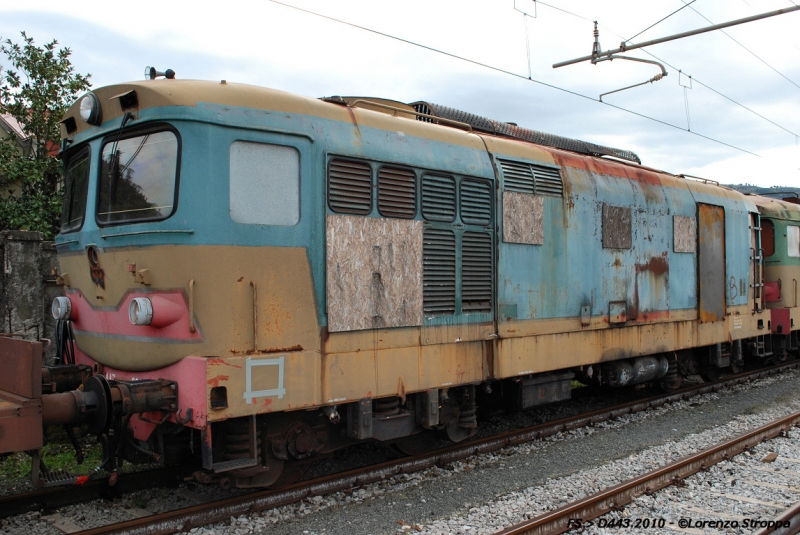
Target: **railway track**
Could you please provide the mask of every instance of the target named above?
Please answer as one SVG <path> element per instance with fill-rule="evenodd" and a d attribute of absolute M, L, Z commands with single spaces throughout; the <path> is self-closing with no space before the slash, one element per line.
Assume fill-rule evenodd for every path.
<path fill-rule="evenodd" d="M 4 518 L 38 510 L 50 510 L 100 498 L 105 499 L 115 498 L 125 494 L 157 487 L 172 487 L 177 485 L 187 476 L 191 474 L 191 468 L 184 466 L 169 466 L 135 472 L 120 474 L 115 486 L 110 486 L 107 478 L 91 480 L 80 486 L 59 487 L 0 497 L 0 518 Z"/>
<path fill-rule="evenodd" d="M 397 460 L 300 483 L 281 489 L 261 491 L 105 526 L 79 532 L 83 535 L 120 534 L 132 535 L 170 534 L 221 521 L 228 520 L 232 517 L 296 503 L 310 497 L 326 495 L 355 488 L 399 474 L 416 472 L 438 465 L 445 465 L 481 453 L 496 451 L 506 447 L 525 443 L 625 415 L 634 413 L 718 390 L 725 387 L 750 381 L 799 367 L 800 361 L 728 377 L 720 381 L 688 387 L 672 393 L 655 396 L 539 425 L 449 447 L 431 453 Z"/>
<path fill-rule="evenodd" d="M 800 524 L 800 506 L 788 507 L 774 501 L 770 502 L 738 495 L 734 487 L 738 480 L 740 488 L 747 485 L 789 490 L 789 486 L 783 482 L 764 482 L 753 476 L 753 472 L 768 473 L 775 478 L 781 471 L 757 466 L 758 459 L 736 464 L 734 468 L 727 468 L 735 456 L 754 449 L 763 442 L 784 435 L 793 427 L 800 425 L 800 412 L 796 412 L 737 437 L 578 500 L 524 522 L 499 531 L 495 535 L 553 535 L 573 530 L 582 531 L 587 528 L 616 529 L 650 532 L 665 529 L 701 534 L 706 527 L 724 530 L 741 528 L 750 531 L 761 528 L 760 534 L 765 535 L 779 528 L 778 533 L 798 533 L 800 525 L 796 525 L 794 530 L 782 530 L 788 524 Z M 670 497 L 670 508 L 681 510 L 675 515 L 682 518 L 672 522 L 663 516 L 653 518 L 652 513 L 641 516 L 613 514 L 640 497 L 652 495 L 669 486 L 690 487 L 694 490 L 681 500 Z M 728 500 L 752 504 L 758 507 L 759 514 L 732 514 L 700 508 L 685 502 L 698 502 L 698 495 L 703 492 Z M 689 485 L 686 480 L 692 475 L 709 470 L 719 463 L 726 463 L 726 469 L 717 471 L 700 484 Z M 772 452 L 760 460 L 771 463 L 779 460 L 780 456 Z M 788 464 L 800 463 L 800 458 L 783 457 Z M 723 492 L 712 491 L 712 487 L 730 489 Z M 769 511 L 777 511 L 779 515 L 769 516 Z M 794 487 L 795 492 L 800 493 L 800 488 Z"/>

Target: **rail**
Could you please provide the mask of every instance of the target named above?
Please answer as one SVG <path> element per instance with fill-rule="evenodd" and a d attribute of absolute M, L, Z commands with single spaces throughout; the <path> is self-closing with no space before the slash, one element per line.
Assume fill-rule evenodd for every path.
<path fill-rule="evenodd" d="M 614 486 L 524 522 L 497 532 L 495 535 L 553 535 L 563 533 L 573 528 L 569 523 L 570 519 L 591 520 L 629 503 L 635 498 L 644 494 L 649 494 L 683 480 L 687 477 L 734 456 L 763 442 L 786 432 L 800 423 L 800 412 L 796 412 L 740 436 L 721 443 L 697 453 Z"/>
<path fill-rule="evenodd" d="M 382 480 L 398 474 L 416 472 L 438 465 L 445 465 L 481 453 L 496 451 L 509 446 L 525 443 L 620 416 L 634 413 L 718 390 L 723 387 L 730 386 L 800 367 L 800 360 L 783 365 L 735 375 L 720 381 L 688 387 L 669 394 L 663 394 L 531 427 L 448 447 L 431 453 L 401 459 L 295 484 L 283 489 L 266 490 L 182 509 L 79 532 L 80 535 L 166 535 L 225 520 L 231 517 L 299 502 L 308 497 L 326 495 Z"/>

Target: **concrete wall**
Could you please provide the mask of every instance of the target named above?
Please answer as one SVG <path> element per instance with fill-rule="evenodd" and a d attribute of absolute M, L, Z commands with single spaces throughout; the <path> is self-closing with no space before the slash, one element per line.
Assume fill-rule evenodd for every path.
<path fill-rule="evenodd" d="M 52 302 L 55 297 L 63 294 L 62 288 L 56 284 L 57 260 L 54 242 L 43 242 L 41 233 L 25 231 L 1 231 L 0 236 L 0 253 L 2 260 L 2 277 L 0 281 L 0 333 L 10 333 L 31 340 L 44 339 L 53 340 L 55 335 L 55 321 L 50 312 Z M 49 364 L 53 362 L 56 354 L 55 348 L 52 343 L 45 356 L 45 362 Z"/>

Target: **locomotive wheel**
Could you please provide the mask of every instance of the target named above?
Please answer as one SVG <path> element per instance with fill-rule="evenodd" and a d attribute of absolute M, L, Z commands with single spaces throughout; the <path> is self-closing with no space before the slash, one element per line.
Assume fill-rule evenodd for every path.
<path fill-rule="evenodd" d="M 311 466 L 311 462 L 299 462 L 291 463 L 285 463 L 283 470 L 277 480 L 270 486 L 277 488 L 290 485 L 298 481 L 307 473 Z"/>
<path fill-rule="evenodd" d="M 453 442 L 456 443 L 460 442 L 476 434 L 477 432 L 477 428 L 467 428 L 459 426 L 458 420 L 455 420 L 446 426 L 446 434 L 448 439 Z"/>
<path fill-rule="evenodd" d="M 700 373 L 700 377 L 701 376 L 705 382 L 713 382 L 719 380 L 723 372 L 722 368 L 708 368 Z"/>
<path fill-rule="evenodd" d="M 418 434 L 405 437 L 391 444 L 391 448 L 399 454 L 410 456 L 420 455 L 429 451 L 434 448 L 437 442 L 437 438 L 434 433 L 428 432 L 423 432 Z"/>
<path fill-rule="evenodd" d="M 265 465 L 261 465 L 228 472 L 228 477 L 232 477 L 234 483 L 237 488 L 260 488 L 269 487 L 275 484 L 280 478 L 283 472 L 284 465 L 284 461 L 277 459 L 270 458 Z"/>
<path fill-rule="evenodd" d="M 773 358 L 776 364 L 779 363 L 783 363 L 788 361 L 789 360 L 788 351 L 785 349 L 780 349 L 776 351 L 775 352 Z"/>

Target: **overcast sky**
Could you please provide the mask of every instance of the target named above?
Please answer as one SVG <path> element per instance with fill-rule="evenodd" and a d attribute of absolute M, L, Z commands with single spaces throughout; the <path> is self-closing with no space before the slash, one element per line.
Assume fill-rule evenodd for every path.
<path fill-rule="evenodd" d="M 489 66 L 480 65 L 265 0 L 212 2 L 47 2 L 30 0 L 0 5 L 0 37 L 18 42 L 23 29 L 41 45 L 53 38 L 72 49 L 76 71 L 90 73 L 94 87 L 143 78 L 144 67 L 173 68 L 181 79 L 218 79 L 266 86 L 314 97 L 337 95 L 379 96 L 406 102 L 425 100 L 550 133 L 636 151 L 646 166 L 695 175 L 725 183 L 748 183 L 766 186 L 800 186 L 800 11 L 634 51 L 628 56 L 662 61 L 669 75 L 663 80 L 603 97 L 607 105 L 598 101 L 599 94 L 648 80 L 660 71 L 658 66 L 619 60 L 592 65 L 588 63 L 553 69 L 551 64 L 591 53 L 593 20 L 599 21 L 602 49 L 617 48 L 624 38 L 635 43 L 796 5 L 800 0 L 546 0 L 440 0 L 392 2 L 376 0 L 281 0 L 288 4 Z M 690 4 L 644 33 L 636 35 L 686 4 Z"/>

